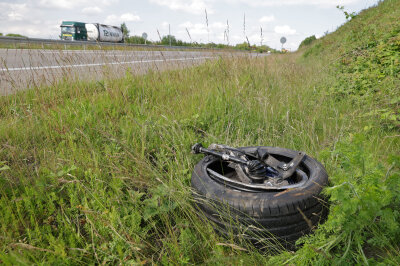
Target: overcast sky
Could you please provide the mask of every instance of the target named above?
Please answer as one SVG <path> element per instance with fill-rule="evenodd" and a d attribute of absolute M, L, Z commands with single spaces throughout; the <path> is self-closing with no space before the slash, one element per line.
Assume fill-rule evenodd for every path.
<path fill-rule="evenodd" d="M 63 20 L 79 21 L 88 23 L 95 22 L 119 26 L 122 22 L 126 23 L 132 35 L 141 35 L 146 32 L 149 40 L 159 40 L 157 29 L 161 36 L 167 35 L 169 26 L 171 30 L 171 34 L 184 41 L 190 41 L 189 33 L 192 41 L 205 42 L 228 43 L 225 33 L 229 24 L 229 44 L 243 43 L 246 35 L 252 44 L 266 44 L 274 48 L 281 48 L 279 40 L 283 35 L 288 39 L 284 47 L 294 50 L 304 38 L 314 34 L 318 37 L 323 35 L 327 31 L 333 31 L 346 20 L 342 12 L 336 9 L 337 4 L 345 6 L 345 10 L 358 12 L 377 3 L 377 0 L 185 0 L 143 0 L 139 1 L 115 0 L 0 0 L 0 32 L 4 34 L 11 33 L 17 33 L 32 37 L 57 39 L 60 33 L 60 25 Z M 205 10 L 207 10 L 208 26 L 207 31 Z M 261 27 L 264 34 L 261 39 Z"/>

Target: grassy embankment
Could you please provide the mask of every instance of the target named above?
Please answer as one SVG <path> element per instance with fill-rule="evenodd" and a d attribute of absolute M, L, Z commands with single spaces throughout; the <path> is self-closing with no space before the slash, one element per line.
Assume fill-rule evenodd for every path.
<path fill-rule="evenodd" d="M 204 65 L 177 71 L 153 72 L 143 76 L 126 75 L 124 79 L 91 83 L 65 83 L 0 98 L 0 260 L 4 263 L 190 263 L 226 264 L 295 263 L 346 264 L 383 262 L 389 264 L 400 264 L 400 240 L 399 111 L 400 97 L 399 92 L 400 14 L 399 1 L 385 1 L 377 7 L 363 12 L 338 30 L 297 54 L 275 55 L 261 59 L 233 57 L 209 62 Z M 331 197 L 330 215 L 326 223 L 318 228 L 314 235 L 302 239 L 303 246 L 295 253 L 261 254 L 244 243 L 234 243 L 215 234 L 210 225 L 202 222 L 195 215 L 190 199 L 190 177 L 193 166 L 200 158 L 189 153 L 190 145 L 196 142 L 229 144 L 233 146 L 258 145 L 280 146 L 304 151 L 320 160 L 326 167 L 331 179 L 331 186 L 324 191 Z"/>

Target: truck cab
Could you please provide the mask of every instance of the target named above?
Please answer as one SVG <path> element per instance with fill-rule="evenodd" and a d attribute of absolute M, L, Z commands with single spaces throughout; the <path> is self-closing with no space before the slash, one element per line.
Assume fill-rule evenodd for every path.
<path fill-rule="evenodd" d="M 61 25 L 60 24 L 61 30 L 61 34 L 60 36 L 61 40 L 80 41 L 86 41 L 87 39 L 87 29 L 86 31 L 85 23 L 72 21 L 63 21 Z"/>

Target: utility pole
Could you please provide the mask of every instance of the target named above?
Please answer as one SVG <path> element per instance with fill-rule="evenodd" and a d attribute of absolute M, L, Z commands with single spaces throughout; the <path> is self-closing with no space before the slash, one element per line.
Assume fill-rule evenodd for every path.
<path fill-rule="evenodd" d="M 169 46 L 171 46 L 171 37 L 170 24 L 169 25 Z"/>
<path fill-rule="evenodd" d="M 243 34 L 245 40 L 246 38 L 246 19 L 245 14 L 244 12 L 243 21 Z"/>
<path fill-rule="evenodd" d="M 229 23 L 227 19 L 227 27 L 226 32 L 227 42 L 228 47 L 229 45 Z"/>
<path fill-rule="evenodd" d="M 210 38 L 209 40 L 210 34 L 209 29 L 208 18 L 207 11 L 205 8 L 205 14 L 206 22 L 208 37 L 208 43 L 210 43 Z"/>

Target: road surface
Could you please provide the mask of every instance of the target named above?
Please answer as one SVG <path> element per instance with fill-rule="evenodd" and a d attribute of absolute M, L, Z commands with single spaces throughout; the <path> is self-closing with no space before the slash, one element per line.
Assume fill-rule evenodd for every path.
<path fill-rule="evenodd" d="M 10 94 L 20 90 L 32 88 L 47 85 L 51 85 L 64 80 L 98 80 L 111 77 L 116 78 L 124 76 L 128 71 L 134 74 L 143 74 L 150 70 L 157 71 L 187 67 L 204 62 L 206 60 L 211 60 L 228 54 L 224 52 L 196 51 L 157 51 L 153 50 L 145 51 L 103 50 L 56 50 L 26 49 L 0 49 L 0 95 Z M 230 56 L 248 55 L 248 53 L 234 52 L 236 53 L 229 53 Z"/>

